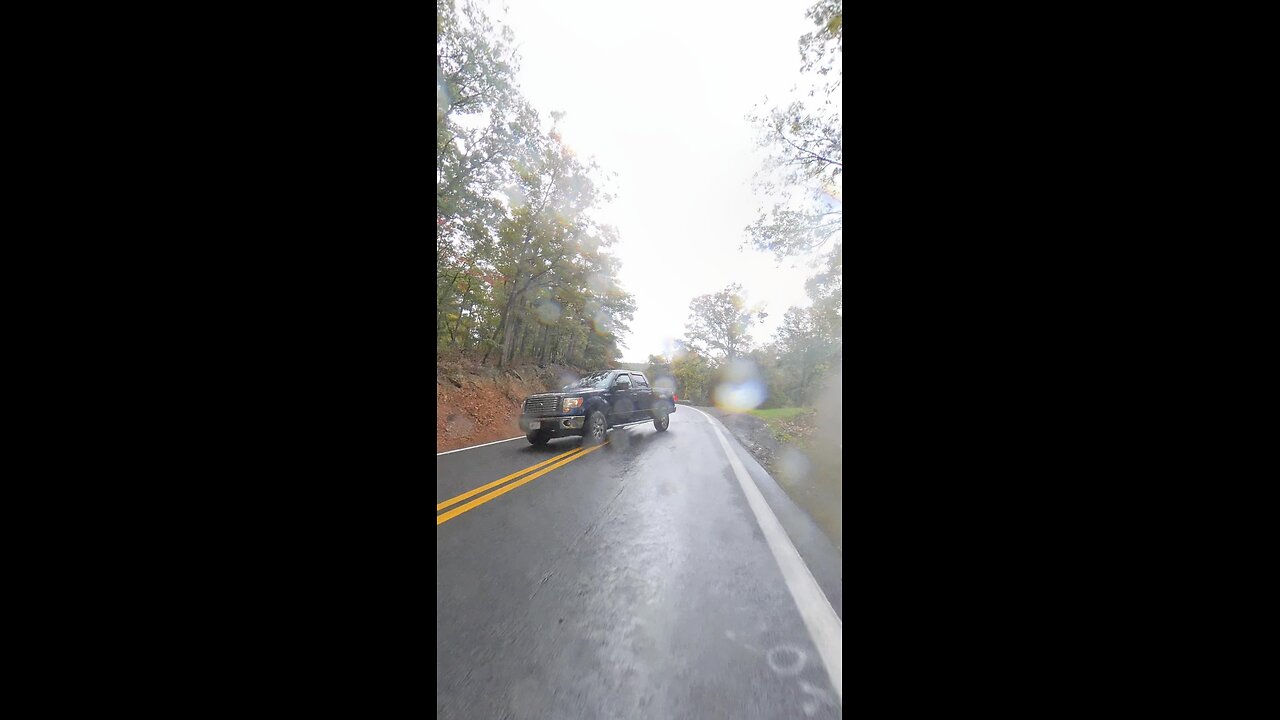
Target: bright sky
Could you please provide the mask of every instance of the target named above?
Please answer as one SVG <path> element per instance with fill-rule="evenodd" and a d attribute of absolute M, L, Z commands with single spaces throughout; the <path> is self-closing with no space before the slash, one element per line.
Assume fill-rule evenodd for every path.
<path fill-rule="evenodd" d="M 770 339 L 790 305 L 809 305 L 803 282 L 813 271 L 789 261 L 779 266 L 769 254 L 738 249 L 761 204 L 751 189 L 751 177 L 761 165 L 753 129 L 744 117 L 768 96 L 772 105 L 802 80 L 797 39 L 813 28 L 804 13 L 814 0 L 777 0 L 758 2 L 697 0 L 621 3 L 598 0 L 510 0 L 506 14 L 493 7 L 491 14 L 512 27 L 520 60 L 519 80 L 522 91 L 549 124 L 550 111 L 566 111 L 560 127 L 563 138 L 583 158 L 594 157 L 605 171 L 618 173 L 611 186 L 618 196 L 598 216 L 618 228 L 621 240 L 612 252 L 622 260 L 621 283 L 635 297 L 638 308 L 622 353 L 625 362 L 644 362 L 650 354 L 669 353 L 671 341 L 682 337 L 691 299 L 739 281 L 751 302 L 765 302 L 768 319 L 751 330 L 757 344 Z"/>

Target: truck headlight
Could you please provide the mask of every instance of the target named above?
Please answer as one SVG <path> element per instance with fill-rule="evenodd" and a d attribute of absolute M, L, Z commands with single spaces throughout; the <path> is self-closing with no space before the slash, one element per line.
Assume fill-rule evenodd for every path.
<path fill-rule="evenodd" d="M 582 404 L 582 398 L 565 398 L 563 402 L 563 412 L 569 412 L 573 409 L 580 407 Z"/>

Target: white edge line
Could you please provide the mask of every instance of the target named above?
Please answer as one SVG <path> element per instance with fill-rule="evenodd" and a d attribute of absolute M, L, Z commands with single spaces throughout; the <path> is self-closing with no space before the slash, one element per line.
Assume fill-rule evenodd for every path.
<path fill-rule="evenodd" d="M 770 549 L 781 571 L 787 587 L 796 603 L 803 621 L 827 671 L 831 685 L 842 706 L 842 623 L 809 568 L 804 562 L 786 532 L 732 448 L 718 425 L 709 415 L 695 408 L 690 408 L 707 418 L 725 453 Z"/>
<path fill-rule="evenodd" d="M 478 448 L 519 439 L 525 439 L 524 435 L 503 440 L 495 441 L 474 446 L 466 447 L 448 451 L 437 453 L 437 456 Z"/>

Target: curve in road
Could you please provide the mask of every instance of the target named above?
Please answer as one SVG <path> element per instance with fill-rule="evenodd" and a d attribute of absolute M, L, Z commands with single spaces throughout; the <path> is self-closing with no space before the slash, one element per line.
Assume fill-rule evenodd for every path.
<path fill-rule="evenodd" d="M 507 441 L 437 456 L 437 717 L 446 718 L 501 717 L 613 717 L 716 718 L 840 717 L 842 700 L 839 554 L 741 447 L 711 417 L 682 405 L 663 434 L 647 423 L 611 430 L 608 444 L 584 449 L 577 438 L 558 439 L 543 447 Z"/>

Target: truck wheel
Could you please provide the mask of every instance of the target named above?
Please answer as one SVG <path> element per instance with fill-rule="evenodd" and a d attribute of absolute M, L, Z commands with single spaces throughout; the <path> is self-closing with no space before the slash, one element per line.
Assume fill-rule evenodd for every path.
<path fill-rule="evenodd" d="M 535 446 L 542 446 L 547 444 L 550 439 L 550 434 L 545 431 L 539 430 L 535 431 L 529 431 L 526 436 L 529 443 Z"/>
<path fill-rule="evenodd" d="M 584 445 L 596 445 L 602 443 L 606 437 L 607 429 L 607 424 L 606 419 L 603 413 L 597 410 L 592 412 L 587 418 L 584 425 L 583 442 Z"/>
<path fill-rule="evenodd" d="M 658 432 L 663 432 L 667 430 L 669 426 L 669 413 L 663 409 L 656 412 L 654 419 L 654 426 Z"/>

